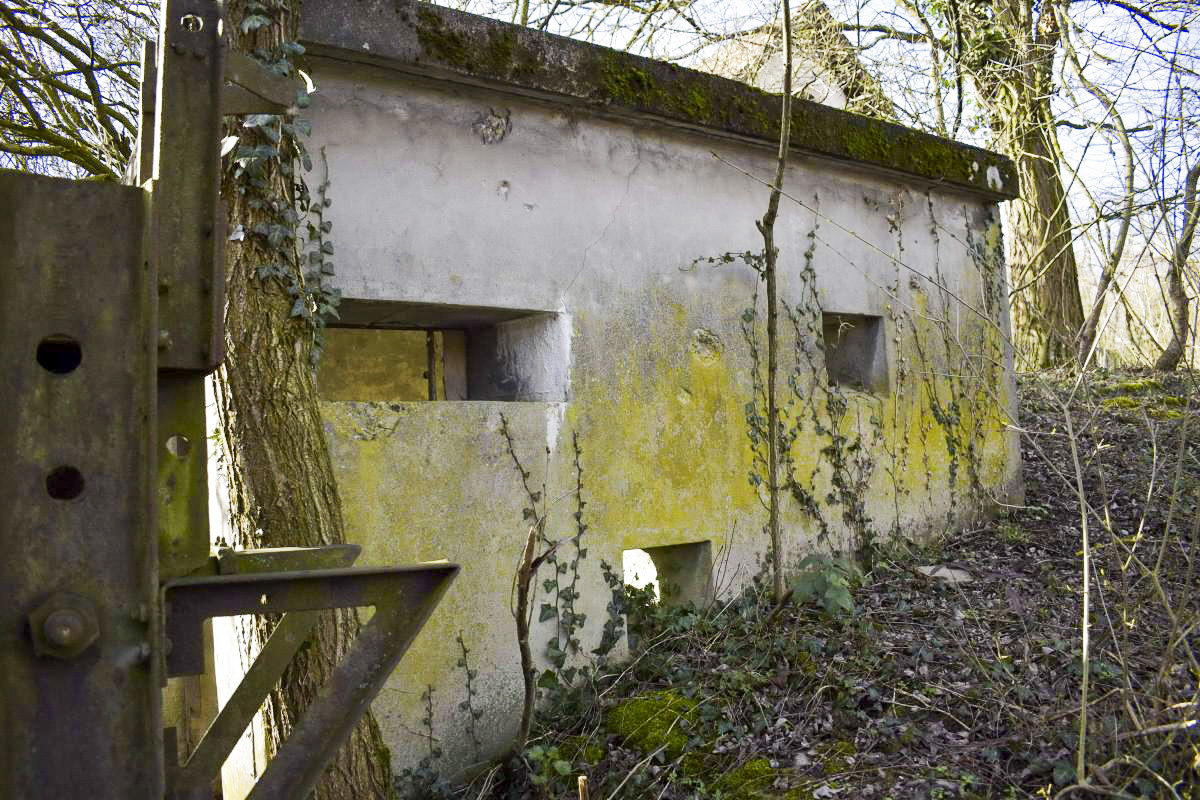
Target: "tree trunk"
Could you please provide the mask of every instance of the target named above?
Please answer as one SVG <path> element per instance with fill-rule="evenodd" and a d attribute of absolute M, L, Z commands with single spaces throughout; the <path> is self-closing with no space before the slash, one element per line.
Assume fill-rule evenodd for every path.
<path fill-rule="evenodd" d="M 227 357 L 215 380 L 225 473 L 229 482 L 232 524 L 237 548 L 329 545 L 344 542 L 343 517 L 319 411 L 312 360 L 313 330 L 304 318 L 291 316 L 294 299 L 281 277 L 259 278 L 262 264 L 278 264 L 302 282 L 298 256 L 269 245 L 263 237 L 249 236 L 227 244 L 225 337 Z M 264 706 L 268 757 L 278 749 L 357 634 L 359 624 L 353 609 L 325 613 L 307 645 L 303 646 Z M 363 800 L 392 796 L 390 760 L 374 719 L 369 713 L 358 725 L 312 793 L 319 800 Z M 230 229 L 252 230 L 258 222 L 277 223 L 284 208 L 268 210 L 253 201 L 231 171 L 225 171 L 221 193 L 230 205 Z M 234 38 L 234 46 L 244 51 L 259 48 L 278 53 L 281 43 L 295 39 L 296 8 L 277 10 L 269 25 Z M 265 173 L 270 194 L 285 199 L 288 210 L 295 201 L 291 178 L 275 163 Z M 254 651 L 264 642 L 275 620 L 255 618 L 241 638 Z M 230 3 L 228 22 L 231 30 L 239 33 L 247 10 L 242 2 Z M 252 130 L 230 122 L 230 132 L 241 136 L 244 145 L 268 142 Z"/>
<path fill-rule="evenodd" d="M 1084 323 L 1084 317 L 1069 216 L 1056 151 L 1047 140 L 1052 134 L 1049 119 L 1038 113 L 1021 134 L 1013 137 L 1016 146 L 1009 149 L 1016 164 L 1020 183 L 1020 196 L 1009 208 L 1010 274 L 1014 289 L 1013 308 L 1018 354 L 1026 367 L 1052 367 L 1071 363 L 1077 354 L 1076 338 Z"/>
<path fill-rule="evenodd" d="M 1155 369 L 1167 371 L 1174 370 L 1182 358 L 1190 332 L 1189 300 L 1184 283 L 1184 273 L 1200 215 L 1200 206 L 1197 202 L 1197 191 L 1200 178 L 1200 161 L 1189 170 L 1186 178 L 1183 196 L 1183 226 L 1176 240 L 1169 271 L 1167 292 L 1172 333 L 1172 338 L 1155 363 Z"/>
<path fill-rule="evenodd" d="M 1091 95 L 1108 109 L 1108 113 L 1113 122 L 1125 158 L 1124 183 L 1124 206 L 1120 214 L 1116 236 L 1107 252 L 1105 261 L 1092 304 L 1078 336 L 1077 359 L 1081 369 L 1087 368 L 1100 330 L 1100 321 L 1109 289 L 1114 286 L 1116 275 L 1122 261 L 1135 210 L 1136 192 L 1136 161 L 1132 142 L 1122 116 L 1116 109 L 1116 103 L 1102 87 L 1085 78 L 1083 66 L 1068 37 L 1064 37 L 1064 46 L 1067 60 L 1073 67 L 1077 77 Z M 1123 288 L 1117 287 L 1118 294 L 1122 293 Z M 1096 207 L 1097 217 L 1101 208 Z"/>
<path fill-rule="evenodd" d="M 1172 333 L 1171 340 L 1155 362 L 1154 369 L 1164 371 L 1173 371 L 1182 359 L 1189 331 L 1189 301 L 1184 286 L 1181 265 L 1174 261 L 1170 267 L 1168 275 L 1167 296 Z"/>
<path fill-rule="evenodd" d="M 1016 164 L 1021 195 L 1009 208 L 1010 277 L 1013 294 L 1014 337 L 1019 365 L 1026 368 L 1059 366 L 1075 360 L 1077 338 L 1084 321 L 1072 236 L 1072 229 L 1059 167 L 1060 154 L 1056 141 L 1050 99 L 1053 92 L 1055 59 L 1061 36 L 1055 4 L 1041 3 L 1039 15 L 1030 0 L 1001 0 L 988 6 L 989 13 L 964 15 L 960 21 L 969 28 L 971 43 L 962 57 L 981 95 L 1002 148 Z"/>

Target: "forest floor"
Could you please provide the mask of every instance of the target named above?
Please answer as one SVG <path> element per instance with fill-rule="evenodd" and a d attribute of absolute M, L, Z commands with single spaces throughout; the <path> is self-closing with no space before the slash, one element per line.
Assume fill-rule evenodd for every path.
<path fill-rule="evenodd" d="M 816 600 L 832 598 L 829 611 L 799 596 L 779 612 L 762 580 L 735 598 L 706 609 L 659 607 L 643 591 L 625 593 L 633 653 L 624 666 L 590 671 L 570 689 L 546 683 L 538 729 L 519 764 L 490 772 L 453 794 L 460 797 L 578 797 L 578 776 L 587 776 L 591 798 L 839 798 L 1200 797 L 1200 756 L 1197 558 L 1200 553 L 1200 452 L 1195 377 L 1094 373 L 1084 385 L 1046 375 L 1028 376 L 1020 389 L 1025 505 L 965 532 L 926 544 L 891 542 L 877 551 L 867 574 L 843 572 L 834 560 L 816 566 L 802 592 Z M 1086 503 L 1091 564 L 1085 771 L 1077 772 L 1082 680 L 1083 545 L 1076 462 Z M 846 577 L 852 609 L 833 596 Z"/>

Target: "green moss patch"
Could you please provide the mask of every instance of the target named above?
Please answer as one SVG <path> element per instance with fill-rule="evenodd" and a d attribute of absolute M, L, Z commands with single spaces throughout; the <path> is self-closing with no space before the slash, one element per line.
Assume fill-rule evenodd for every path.
<path fill-rule="evenodd" d="M 857 750 L 853 743 L 848 741 L 836 741 L 823 750 L 821 762 L 823 772 L 827 775 L 836 775 L 850 771 L 853 767 L 854 759 L 857 754 Z"/>
<path fill-rule="evenodd" d="M 777 776 L 777 770 L 771 767 L 766 758 L 756 758 L 745 763 L 728 772 L 717 781 L 715 786 L 732 799 L 737 800 L 763 797 L 770 789 Z"/>
<path fill-rule="evenodd" d="M 785 771 L 773 767 L 766 758 L 755 758 L 735 766 L 731 765 L 729 757 L 711 753 L 692 752 L 685 755 L 681 765 L 681 772 L 729 800 L 757 800 L 761 798 L 775 798 L 779 800 L 803 800 L 811 795 L 804 789 L 778 790 L 773 787 L 778 779 L 786 775 Z"/>
<path fill-rule="evenodd" d="M 1104 406 L 1111 409 L 1123 409 L 1127 410 L 1140 408 L 1146 404 L 1146 400 L 1135 396 L 1125 395 L 1119 395 L 1107 398 L 1103 402 Z"/>
<path fill-rule="evenodd" d="M 444 23 L 441 14 L 431 8 L 417 11 L 415 30 L 418 41 L 426 57 L 459 70 L 513 80 L 530 75 L 540 63 L 535 53 L 519 45 L 516 30 L 508 26 L 497 26 L 489 29 L 484 37 L 476 36 L 473 31 L 460 30 Z"/>
<path fill-rule="evenodd" d="M 608 729 L 622 738 L 624 742 L 648 753 L 652 752 L 665 745 L 667 756 L 672 759 L 680 757 L 687 747 L 688 737 L 687 731 L 692 729 L 696 722 L 695 710 L 697 702 L 686 698 L 677 691 L 668 690 L 649 693 L 632 698 L 618 705 L 609 712 L 606 720 Z"/>
<path fill-rule="evenodd" d="M 1101 402 L 1105 408 L 1116 411 L 1137 411 L 1144 409 L 1151 418 L 1163 420 L 1181 419 L 1186 413 L 1182 410 L 1187 404 L 1187 399 L 1176 395 L 1156 395 L 1152 393 L 1158 388 L 1154 381 L 1136 382 L 1145 388 L 1135 388 L 1127 391 L 1135 393 L 1121 393 L 1106 397 Z"/>
<path fill-rule="evenodd" d="M 1161 382 L 1152 378 L 1141 378 L 1121 381 L 1099 387 L 1098 392 L 1107 395 L 1124 395 L 1159 391 L 1163 389 Z"/>

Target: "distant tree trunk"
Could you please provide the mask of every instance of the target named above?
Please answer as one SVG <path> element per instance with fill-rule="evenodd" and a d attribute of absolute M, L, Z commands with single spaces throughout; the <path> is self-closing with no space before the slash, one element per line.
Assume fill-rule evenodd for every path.
<path fill-rule="evenodd" d="M 302 318 L 291 316 L 294 299 L 280 277 L 259 278 L 258 268 L 265 263 L 281 263 L 280 250 L 270 249 L 260 237 L 248 236 L 241 242 L 228 242 L 226 262 L 227 302 L 225 324 L 227 359 L 217 375 L 217 397 L 236 546 L 244 548 L 328 545 L 344 542 L 344 523 L 319 409 L 311 355 L 313 331 Z M 358 632 L 358 621 L 352 609 L 325 613 L 308 645 L 302 648 L 267 702 L 264 716 L 269 756 L 278 749 Z M 336 757 L 313 793 L 318 800 L 363 800 L 389 797 L 393 793 L 390 763 L 377 724 L 368 713 Z M 238 49 L 262 48 L 271 53 L 295 37 L 296 11 L 295 6 L 246 36 L 233 36 Z M 278 217 L 248 199 L 229 171 L 223 177 L 222 194 L 230 206 L 230 230 L 239 225 L 249 232 L 257 223 L 277 221 Z M 292 180 L 276 165 L 266 173 L 274 195 L 292 199 Z M 258 649 L 273 623 L 261 618 L 245 632 L 250 650 Z M 229 5 L 228 25 L 236 32 L 247 12 L 243 1 Z M 298 260 L 294 255 L 283 265 L 302 281 Z M 233 130 L 249 143 L 256 134 L 245 127 Z"/>
<path fill-rule="evenodd" d="M 1019 363 L 1026 367 L 1051 367 L 1073 362 L 1077 351 L 1076 338 L 1085 320 L 1072 241 L 1072 228 L 1059 166 L 1060 162 L 1050 101 L 1053 92 L 1055 60 L 1061 37 L 1056 7 L 1051 1 L 1040 5 L 1038 13 L 1028 0 L 999 0 L 984 7 L 974 5 L 957 20 L 969 30 L 971 42 L 963 56 L 963 65 L 977 85 L 1002 149 L 1011 157 L 1018 171 L 1020 198 L 1012 203 L 1008 213 L 1014 333 Z"/>
<path fill-rule="evenodd" d="M 1113 113 L 1126 157 L 1125 184 L 1125 206 L 1122 211 L 1115 240 L 1107 254 L 1107 259 L 1102 269 L 1093 302 L 1078 336 L 1077 361 L 1082 369 L 1087 366 L 1100 329 L 1100 320 L 1104 308 L 1106 295 L 1113 286 L 1124 252 L 1134 212 L 1135 194 L 1135 164 L 1132 146 L 1120 115 Z M 1118 286 L 1117 293 L 1122 291 Z"/>
<path fill-rule="evenodd" d="M 1087 91 L 1107 109 L 1124 155 L 1124 205 L 1120 213 L 1115 237 L 1106 249 L 1105 260 L 1092 304 L 1078 336 L 1077 351 L 1077 360 L 1081 368 L 1085 368 L 1088 364 L 1100 330 L 1100 321 L 1108 291 L 1113 287 L 1117 272 L 1122 261 L 1135 210 L 1137 194 L 1136 183 L 1136 159 L 1133 145 L 1121 113 L 1117 110 L 1115 101 L 1104 88 L 1086 78 L 1083 65 L 1069 36 L 1063 36 L 1063 42 L 1067 62 L 1073 67 L 1076 75 Z M 1100 210 L 1097 206 L 1096 213 L 1100 216 Z M 1118 295 L 1123 291 L 1118 287 Z"/>
<path fill-rule="evenodd" d="M 1175 369 L 1182 358 L 1190 332 L 1189 300 L 1184 281 L 1184 275 L 1197 225 L 1200 220 L 1200 206 L 1197 202 L 1198 183 L 1200 179 L 1200 162 L 1192 166 L 1186 176 L 1183 200 L 1183 226 L 1175 242 L 1168 277 L 1167 295 L 1172 334 L 1172 338 L 1155 363 L 1155 369 L 1167 371 Z"/>
<path fill-rule="evenodd" d="M 1098 284 L 1092 306 L 1085 320 L 1079 336 L 1077 351 L 1077 360 L 1081 368 L 1087 365 L 1094 345 L 1100 330 L 1099 325 L 1104 307 L 1104 301 L 1108 292 L 1114 285 L 1114 280 L 1118 263 L 1116 259 L 1111 259 L 1104 266 Z"/>
<path fill-rule="evenodd" d="M 1026 366 L 1053 367 L 1073 362 L 1077 351 L 1076 337 L 1085 323 L 1072 238 L 1072 231 L 1056 151 L 1047 140 L 1052 134 L 1051 121 L 1038 112 L 1013 139 L 1016 146 L 1009 148 L 1016 165 L 1020 184 L 1020 196 L 1009 207 L 1009 228 L 1011 284 L 1017 291 L 1012 304 L 1019 355 Z"/>

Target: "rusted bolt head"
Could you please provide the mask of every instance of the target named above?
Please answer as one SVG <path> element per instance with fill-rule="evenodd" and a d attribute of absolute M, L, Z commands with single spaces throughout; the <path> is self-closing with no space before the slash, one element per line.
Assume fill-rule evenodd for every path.
<path fill-rule="evenodd" d="M 78 645 L 85 633 L 85 622 L 83 618 L 75 609 L 60 609 L 53 612 L 48 616 L 43 624 L 43 634 L 46 640 L 52 645 L 59 648 L 72 648 Z"/>
<path fill-rule="evenodd" d="M 89 648 L 99 637 L 99 628 L 97 616 L 91 603 L 82 597 L 60 592 L 51 596 L 29 615 L 29 623 L 36 655 L 66 659 L 76 658 Z"/>

